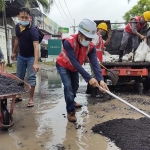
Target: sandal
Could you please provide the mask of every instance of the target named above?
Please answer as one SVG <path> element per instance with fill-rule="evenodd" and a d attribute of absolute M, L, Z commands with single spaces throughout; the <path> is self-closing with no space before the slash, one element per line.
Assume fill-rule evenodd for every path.
<path fill-rule="evenodd" d="M 15 101 L 15 103 L 23 101 L 22 100 L 22 98 L 16 98 Z M 9 100 L 12 101 L 12 100 L 13 99 Z"/>
<path fill-rule="evenodd" d="M 34 107 L 34 102 L 29 102 L 27 105 L 27 107 Z"/>

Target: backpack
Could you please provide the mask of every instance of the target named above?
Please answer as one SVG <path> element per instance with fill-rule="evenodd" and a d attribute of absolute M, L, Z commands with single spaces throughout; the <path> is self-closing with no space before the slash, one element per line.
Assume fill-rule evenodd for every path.
<path fill-rule="evenodd" d="M 37 28 L 39 37 L 39 43 L 41 43 L 43 39 L 44 35 L 42 31 L 37 27 L 34 28 Z"/>
<path fill-rule="evenodd" d="M 44 35 L 42 31 L 41 32 L 41 28 L 40 30 L 37 26 L 35 27 L 38 31 L 39 39 L 39 44 L 42 42 Z M 22 34 L 21 33 L 17 36 L 20 37 L 21 37 Z M 29 28 L 25 30 L 30 30 L 30 28 Z"/>

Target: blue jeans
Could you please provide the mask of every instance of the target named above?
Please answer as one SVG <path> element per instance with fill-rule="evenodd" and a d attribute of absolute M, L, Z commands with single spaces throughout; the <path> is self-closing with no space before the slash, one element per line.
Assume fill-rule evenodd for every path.
<path fill-rule="evenodd" d="M 25 75 L 27 72 L 27 80 L 28 84 L 32 86 L 36 86 L 36 75 L 34 71 L 33 72 L 34 57 L 30 57 L 26 58 L 19 55 L 17 59 L 17 74 L 16 72 L 17 77 L 21 79 L 22 80 L 24 80 Z"/>
<path fill-rule="evenodd" d="M 57 64 L 56 65 L 57 69 L 59 73 L 64 86 L 64 93 L 66 104 L 66 109 L 68 113 L 73 112 L 75 109 L 74 104 L 74 100 L 76 96 L 76 93 L 79 87 L 79 76 L 78 72 L 72 72 L 69 70 L 62 67 Z"/>

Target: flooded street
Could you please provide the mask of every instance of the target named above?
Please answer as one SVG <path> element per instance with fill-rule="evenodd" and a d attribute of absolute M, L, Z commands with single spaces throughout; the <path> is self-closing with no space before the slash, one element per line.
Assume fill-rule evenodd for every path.
<path fill-rule="evenodd" d="M 75 101 L 84 105 L 81 109 L 76 109 L 77 113 L 77 123 L 71 123 L 67 120 L 67 116 L 65 102 L 63 94 L 63 86 L 60 79 L 59 75 L 55 68 L 42 68 L 37 75 L 37 83 L 35 99 L 35 108 L 27 108 L 28 97 L 28 93 L 25 94 L 22 102 L 16 103 L 14 111 L 13 116 L 15 122 L 14 126 L 7 131 L 0 131 L 0 150 L 119 150 L 119 148 L 108 138 L 102 136 L 98 134 L 94 134 L 91 129 L 95 125 L 110 120 L 124 118 L 132 118 L 137 119 L 143 117 L 143 115 L 132 109 L 114 98 L 108 99 L 107 96 L 103 98 L 93 98 L 89 95 L 85 94 L 86 88 L 86 84 L 80 75 L 80 87 Z M 135 86 L 129 84 L 127 85 L 118 86 L 115 90 L 110 88 L 112 92 L 115 92 L 119 96 L 145 112 L 150 113 L 150 98 L 148 94 L 142 93 L 140 85 L 138 85 L 139 89 L 135 89 Z M 87 71 L 90 72 L 89 67 L 85 66 Z M 7 102 L 10 104 L 10 101 Z"/>

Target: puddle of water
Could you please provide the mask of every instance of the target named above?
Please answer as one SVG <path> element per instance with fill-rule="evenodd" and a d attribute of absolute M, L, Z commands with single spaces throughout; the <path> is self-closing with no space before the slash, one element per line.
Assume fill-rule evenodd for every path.
<path fill-rule="evenodd" d="M 105 150 L 120 150 L 110 140 L 102 136 L 97 134 L 93 134 L 91 128 L 96 124 L 104 122 L 112 119 L 121 118 L 138 118 L 142 116 L 142 115 L 134 111 L 124 104 L 117 100 L 113 100 L 102 103 L 101 99 L 96 99 L 89 97 L 85 94 L 78 93 L 75 100 L 79 103 L 84 105 L 81 109 L 77 109 L 77 113 L 76 114 L 78 119 L 77 124 L 69 123 L 66 117 L 67 117 L 65 102 L 63 95 L 63 87 L 57 70 L 51 70 L 47 71 L 44 71 L 38 74 L 37 81 L 36 93 L 35 98 L 35 107 L 30 109 L 31 108 L 26 108 L 26 104 L 29 97 L 25 96 L 25 100 L 20 103 L 15 104 L 14 116 L 15 124 L 8 132 L 0 132 L 0 139 L 1 143 L 0 146 L 0 150 L 54 150 L 59 148 L 55 146 L 59 144 L 67 150 L 98 150 L 96 149 Z M 86 84 L 80 75 L 80 86 L 86 88 Z M 149 107 L 144 105 L 138 104 L 138 107 L 149 111 Z M 91 68 L 87 65 L 84 66 L 89 73 Z M 136 103 L 133 104 L 136 105 Z"/>

